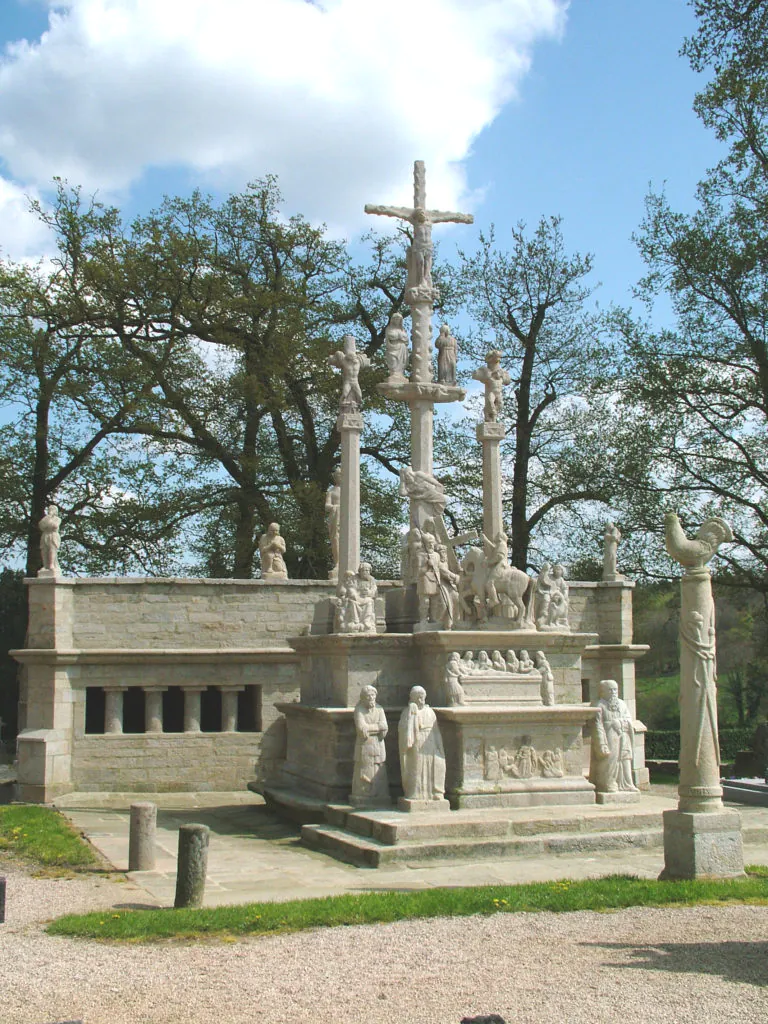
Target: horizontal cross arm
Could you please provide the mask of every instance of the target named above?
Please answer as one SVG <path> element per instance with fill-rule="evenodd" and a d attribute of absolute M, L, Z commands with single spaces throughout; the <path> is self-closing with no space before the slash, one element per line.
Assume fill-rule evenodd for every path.
<path fill-rule="evenodd" d="M 474 223 L 474 217 L 470 214 L 455 213 L 454 212 L 436 211 L 427 211 L 427 217 L 433 223 L 451 222 L 458 223 L 470 224 Z"/>
<path fill-rule="evenodd" d="M 411 220 L 415 211 L 411 208 L 393 207 L 381 205 L 365 204 L 364 211 L 368 214 L 382 215 L 386 216 L 395 217 L 406 220 Z"/>

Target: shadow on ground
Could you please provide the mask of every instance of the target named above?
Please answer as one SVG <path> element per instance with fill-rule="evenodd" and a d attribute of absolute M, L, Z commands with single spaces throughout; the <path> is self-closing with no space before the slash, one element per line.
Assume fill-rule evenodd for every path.
<path fill-rule="evenodd" d="M 603 966 L 614 968 L 635 968 L 676 973 L 692 973 L 719 976 L 724 980 L 764 987 L 768 985 L 768 973 L 765 966 L 768 959 L 768 942 L 727 941 L 715 943 L 665 943 L 648 946 L 639 946 L 629 943 L 593 943 L 587 944 L 608 950 L 629 952 L 633 960 L 607 963 Z"/>
<path fill-rule="evenodd" d="M 174 830 L 183 824 L 195 823 L 207 825 L 214 834 L 232 836 L 245 839 L 298 841 L 300 834 L 299 827 L 278 819 L 263 806 L 232 805 L 222 807 L 175 810 L 157 809 L 157 824 L 159 828 Z"/>

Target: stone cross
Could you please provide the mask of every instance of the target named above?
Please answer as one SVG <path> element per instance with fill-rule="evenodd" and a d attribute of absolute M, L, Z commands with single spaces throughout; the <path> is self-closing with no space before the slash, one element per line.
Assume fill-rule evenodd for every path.
<path fill-rule="evenodd" d="M 411 309 L 411 335 L 412 351 L 410 381 L 402 384 L 383 383 L 378 387 L 388 398 L 409 403 L 411 419 L 411 469 L 425 479 L 433 479 L 433 433 L 434 403 L 461 400 L 466 396 L 464 390 L 447 382 L 433 382 L 431 349 L 432 341 L 432 319 L 437 293 L 432 281 L 432 225 L 436 223 L 473 223 L 472 215 L 427 209 L 424 161 L 415 161 L 414 166 L 414 199 L 412 207 L 406 207 L 366 204 L 365 213 L 403 219 L 413 226 L 413 241 L 407 252 L 408 274 L 406 288 L 406 300 Z M 426 518 L 434 515 L 412 495 L 410 505 L 410 526 L 421 528 Z M 442 540 L 448 535 L 439 515 L 435 519 L 437 534 Z M 451 548 L 449 555 L 452 570 L 456 571 L 455 556 Z"/>
<path fill-rule="evenodd" d="M 413 344 L 412 381 L 432 381 L 431 354 L 431 321 L 433 302 L 437 296 L 432 281 L 432 225 L 436 223 L 458 223 L 471 224 L 474 220 L 473 215 L 426 209 L 425 165 L 423 161 L 414 161 L 414 197 L 413 208 L 371 204 L 365 204 L 365 213 L 391 217 L 407 221 L 413 226 L 413 241 L 407 253 L 408 273 L 406 299 L 413 309 Z"/>

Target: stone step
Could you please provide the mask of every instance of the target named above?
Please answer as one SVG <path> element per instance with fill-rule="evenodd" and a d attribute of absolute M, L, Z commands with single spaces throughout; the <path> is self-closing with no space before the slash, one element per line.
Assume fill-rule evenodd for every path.
<path fill-rule="evenodd" d="M 497 809 L 482 811 L 441 812 L 417 815 L 391 814 L 386 811 L 352 811 L 345 806 L 328 806 L 326 817 L 327 824 L 386 845 L 398 845 L 405 842 L 428 842 L 440 839 L 498 839 L 568 833 L 574 834 L 652 830 L 661 827 L 660 810 L 618 809 L 614 806 L 603 810 L 578 808 L 579 813 L 565 813 L 563 808 L 557 809 L 560 813 L 544 815 L 539 808 L 513 812 Z"/>
<path fill-rule="evenodd" d="M 415 862 L 449 860 L 474 860 L 571 853 L 580 853 L 627 848 L 650 848 L 663 846 L 663 831 L 661 827 L 618 831 L 583 833 L 566 832 L 492 839 L 484 838 L 437 839 L 423 842 L 402 842 L 395 845 L 386 844 L 372 838 L 367 838 L 330 825 L 305 825 L 302 829 L 302 842 L 312 848 L 326 853 L 347 863 L 374 868 L 397 862 Z"/>

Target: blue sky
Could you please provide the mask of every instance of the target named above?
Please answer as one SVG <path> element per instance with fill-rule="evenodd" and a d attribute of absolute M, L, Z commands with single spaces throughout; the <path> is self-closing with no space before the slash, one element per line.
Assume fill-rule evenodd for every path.
<path fill-rule="evenodd" d="M 696 182 L 720 154 L 716 143 L 691 111 L 694 92 L 703 84 L 677 52 L 696 24 L 686 0 L 447 0 L 326 0 L 321 9 L 302 0 L 59 0 L 50 11 L 44 0 L 4 0 L 0 6 L 0 173 L 0 248 L 11 257 L 32 257 L 45 250 L 45 238 L 23 212 L 23 193 L 45 196 L 52 176 L 59 173 L 134 214 L 155 206 L 164 192 L 185 193 L 197 185 L 222 195 L 267 172 L 279 173 L 289 212 L 301 212 L 352 238 L 364 228 L 363 202 L 406 202 L 412 159 L 426 158 L 430 204 L 471 211 L 482 228 L 495 221 L 500 242 L 518 219 L 533 225 L 542 214 L 560 213 L 568 248 L 595 253 L 600 304 L 626 301 L 643 268 L 630 237 L 641 221 L 647 188 L 664 186 L 676 208 L 692 209 Z M 455 243 L 471 249 L 476 229 L 444 228 L 442 254 L 449 259 Z"/>

